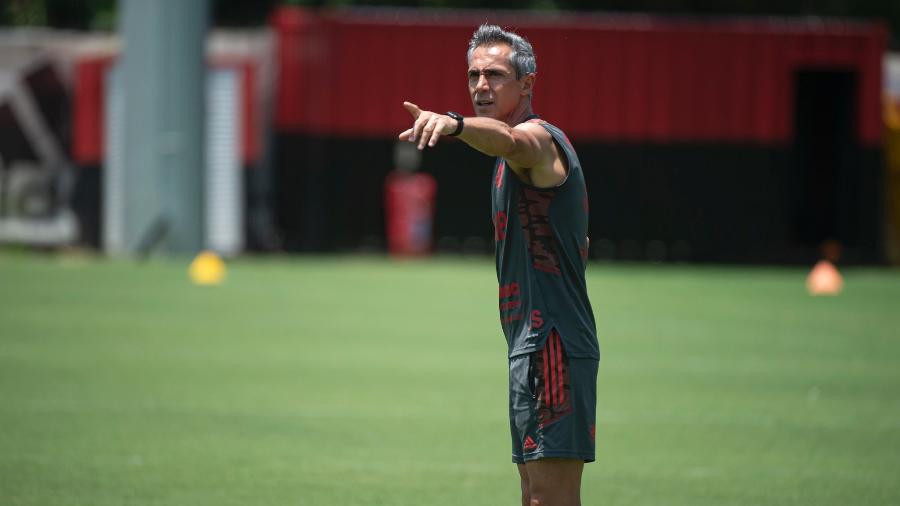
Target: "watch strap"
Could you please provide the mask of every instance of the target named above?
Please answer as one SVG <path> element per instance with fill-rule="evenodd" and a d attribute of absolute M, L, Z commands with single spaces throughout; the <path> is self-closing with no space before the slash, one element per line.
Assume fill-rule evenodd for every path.
<path fill-rule="evenodd" d="M 448 135 L 451 136 L 457 136 L 463 131 L 464 125 L 464 118 L 461 114 L 451 111 L 447 111 L 446 115 L 452 118 L 457 120 L 458 124 L 456 130 Z"/>

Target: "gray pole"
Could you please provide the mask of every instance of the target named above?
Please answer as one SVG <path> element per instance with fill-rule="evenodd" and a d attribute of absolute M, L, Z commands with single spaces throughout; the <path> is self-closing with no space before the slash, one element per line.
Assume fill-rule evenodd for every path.
<path fill-rule="evenodd" d="M 126 251 L 133 253 L 151 248 L 157 243 L 170 253 L 194 254 L 202 248 L 204 235 L 203 156 L 203 128 L 205 73 L 205 43 L 208 20 L 208 0 L 121 0 L 120 29 L 124 43 L 122 66 L 124 89 L 124 245 Z"/>

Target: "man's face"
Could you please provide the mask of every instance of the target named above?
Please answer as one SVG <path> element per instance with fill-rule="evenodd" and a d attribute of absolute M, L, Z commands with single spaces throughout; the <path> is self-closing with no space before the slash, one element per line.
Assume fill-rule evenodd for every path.
<path fill-rule="evenodd" d="M 509 57 L 512 48 L 504 43 L 488 46 L 480 46 L 474 49 L 469 65 L 468 78 L 470 96 L 476 116 L 493 118 L 504 122 L 515 111 L 521 100 L 527 99 L 532 78 L 530 74 L 517 81 L 514 67 L 510 64 Z"/>

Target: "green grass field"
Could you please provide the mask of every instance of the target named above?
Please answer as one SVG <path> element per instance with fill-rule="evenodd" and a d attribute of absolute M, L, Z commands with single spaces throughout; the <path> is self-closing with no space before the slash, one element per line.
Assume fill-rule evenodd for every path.
<path fill-rule="evenodd" d="M 490 259 L 399 262 L 369 257 L 244 259 L 232 262 L 226 284 L 213 288 L 192 287 L 186 279 L 186 261 L 131 262 L 0 252 L 0 498 L 1 505 L 518 505 L 518 477 L 509 457 L 505 345 L 497 322 L 495 277 Z M 589 267 L 589 287 L 598 321 L 603 356 L 599 373 L 598 462 L 585 467 L 585 505 L 884 505 L 900 503 L 900 272 L 882 269 L 848 269 L 844 294 L 833 299 L 806 296 L 803 269 L 597 265 Z"/>

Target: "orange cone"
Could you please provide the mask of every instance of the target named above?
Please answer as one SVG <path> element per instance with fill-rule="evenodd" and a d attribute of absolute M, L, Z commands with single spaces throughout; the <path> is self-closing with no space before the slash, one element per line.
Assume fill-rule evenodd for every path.
<path fill-rule="evenodd" d="M 838 295 L 841 291 L 843 287 L 843 278 L 835 266 L 829 260 L 821 260 L 813 268 L 807 278 L 806 283 L 807 289 L 810 294 L 814 296 L 823 295 Z"/>

